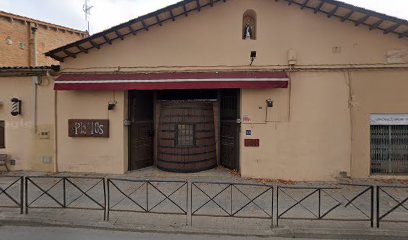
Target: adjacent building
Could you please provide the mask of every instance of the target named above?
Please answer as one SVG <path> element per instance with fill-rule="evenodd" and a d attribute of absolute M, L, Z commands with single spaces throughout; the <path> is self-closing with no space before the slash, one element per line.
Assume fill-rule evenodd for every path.
<path fill-rule="evenodd" d="M 10 169 L 14 170 L 55 171 L 54 163 L 56 154 L 55 149 L 55 105 L 53 85 L 54 76 L 59 70 L 58 61 L 44 55 L 44 53 L 59 46 L 76 41 L 88 36 L 87 32 L 80 31 L 5 12 L 0 11 L 0 132 L 0 154 L 8 154 Z"/>
<path fill-rule="evenodd" d="M 76 41 L 88 36 L 87 32 L 77 30 L 37 20 L 25 17 L 2 11 L 0 11 L 0 37 L 1 41 L 0 48 L 0 66 L 42 66 L 57 65 L 60 63 L 52 58 L 44 56 L 44 53 L 60 46 L 66 44 Z"/>

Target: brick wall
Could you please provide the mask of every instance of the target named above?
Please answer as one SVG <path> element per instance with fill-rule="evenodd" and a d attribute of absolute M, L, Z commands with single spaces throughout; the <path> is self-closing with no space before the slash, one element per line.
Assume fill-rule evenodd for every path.
<path fill-rule="evenodd" d="M 14 19 L 0 15 L 0 66 L 33 66 L 34 64 L 33 36 L 31 30 L 32 22 Z M 48 51 L 81 39 L 84 35 L 83 33 L 67 30 L 63 28 L 58 28 L 53 25 L 51 27 L 44 24 L 37 24 L 37 52 L 38 66 L 44 65 L 59 64 L 59 63 L 51 58 L 44 55 L 44 53 Z"/>

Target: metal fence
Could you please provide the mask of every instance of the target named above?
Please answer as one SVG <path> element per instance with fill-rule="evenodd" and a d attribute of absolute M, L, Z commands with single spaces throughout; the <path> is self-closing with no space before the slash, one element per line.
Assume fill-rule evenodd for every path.
<path fill-rule="evenodd" d="M 374 220 L 374 187 L 366 185 L 357 185 L 352 184 L 348 185 L 342 185 L 334 187 L 287 187 L 277 186 L 277 227 L 280 220 L 315 220 L 346 221 L 368 221 L 373 228 Z"/>
<path fill-rule="evenodd" d="M 273 186 L 257 184 L 244 184 L 215 182 L 192 182 L 190 201 L 191 201 L 191 226 L 193 223 L 193 216 L 216 217 L 248 218 L 267 219 L 271 220 L 271 226 L 273 226 Z"/>
<path fill-rule="evenodd" d="M 106 214 L 106 194 L 104 178 L 84 177 L 69 177 L 31 176 L 25 178 L 25 210 L 27 214 L 29 208 L 52 209 L 56 209 L 60 208 L 69 209 L 96 210 L 100 210 L 104 212 L 104 221 Z"/>
<path fill-rule="evenodd" d="M 376 191 L 377 200 L 376 198 L 377 212 L 376 217 L 377 227 L 379 228 L 381 222 L 390 222 L 408 223 L 408 209 L 407 205 L 408 201 L 408 186 L 377 186 Z"/>
<path fill-rule="evenodd" d="M 28 213 L 29 209 L 74 209 L 97 210 L 103 211 L 104 220 L 108 220 L 112 212 L 122 212 L 179 215 L 185 215 L 187 225 L 189 216 L 192 226 L 194 217 L 246 218 L 267 219 L 273 227 L 275 217 L 277 227 L 283 220 L 305 220 L 320 221 L 327 220 L 332 221 L 369 222 L 372 228 L 375 222 L 378 228 L 383 223 L 408 223 L 408 186 L 377 186 L 375 191 L 372 185 L 343 184 L 324 187 L 276 186 L 276 194 L 272 185 L 219 182 L 192 182 L 191 186 L 187 181 L 161 181 L 103 178 L 89 177 L 29 176 L 0 176 L 0 208 L 13 208 L 20 209 L 20 213 Z"/>
<path fill-rule="evenodd" d="M 0 176 L 0 208 L 15 208 L 20 209 L 20 213 L 23 214 L 23 201 L 24 197 L 23 188 L 23 177 L 7 176 Z"/>
<path fill-rule="evenodd" d="M 107 220 L 109 220 L 110 212 L 126 212 L 145 213 L 162 214 L 185 215 L 187 220 L 188 204 L 188 192 L 189 190 L 187 181 L 160 181 L 140 180 L 118 179 L 107 179 L 108 199 L 108 205 Z"/>

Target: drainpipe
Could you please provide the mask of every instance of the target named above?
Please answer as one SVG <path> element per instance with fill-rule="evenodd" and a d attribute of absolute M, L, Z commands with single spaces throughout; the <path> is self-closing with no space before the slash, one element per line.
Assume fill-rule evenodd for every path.
<path fill-rule="evenodd" d="M 32 77 L 33 87 L 33 99 L 34 97 L 33 106 L 33 121 L 34 133 L 37 133 L 38 117 L 38 87 L 41 83 L 41 76 L 34 76 Z"/>
<path fill-rule="evenodd" d="M 38 104 L 38 85 L 39 85 L 41 81 L 39 76 L 34 76 L 32 77 L 33 87 L 33 99 L 34 97 L 33 106 L 33 121 L 34 133 L 37 133 L 37 129 L 38 109 L 37 110 Z M 36 67 L 38 63 L 37 54 L 37 27 L 33 26 L 31 28 L 33 39 L 33 57 L 34 63 L 33 61 L 33 66 Z"/>
<path fill-rule="evenodd" d="M 55 173 L 59 172 L 58 157 L 58 120 L 57 116 L 58 96 L 58 92 L 56 91 L 54 91 L 54 171 Z"/>
<path fill-rule="evenodd" d="M 34 67 L 38 65 L 37 50 L 37 30 L 38 28 L 34 25 L 32 25 L 31 29 L 32 33 L 33 43 L 33 61 L 34 59 L 33 65 Z"/>

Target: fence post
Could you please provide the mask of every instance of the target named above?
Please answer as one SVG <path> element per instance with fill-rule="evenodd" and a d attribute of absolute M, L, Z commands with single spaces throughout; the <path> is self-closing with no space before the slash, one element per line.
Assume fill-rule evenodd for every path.
<path fill-rule="evenodd" d="M 190 197 L 190 210 L 191 214 L 190 219 L 190 226 L 193 226 L 193 194 L 194 182 L 191 182 Z"/>
<path fill-rule="evenodd" d="M 23 208 L 24 204 L 23 206 L 24 202 L 24 178 L 22 175 L 20 178 L 20 214 L 23 214 L 24 212 L 24 206 Z"/>
<path fill-rule="evenodd" d="M 64 208 L 68 207 L 66 205 L 66 177 L 63 177 L 63 208 Z"/>
<path fill-rule="evenodd" d="M 105 177 L 102 179 L 104 196 L 103 195 L 104 203 L 104 221 L 106 221 L 106 216 L 107 212 L 106 207 L 107 209 L 107 202 L 106 198 L 107 200 L 106 185 L 106 179 Z"/>
<path fill-rule="evenodd" d="M 276 199 L 276 226 L 279 227 L 279 186 L 277 186 Z"/>
<path fill-rule="evenodd" d="M 186 198 L 186 226 L 188 226 L 188 215 L 189 209 L 188 204 L 189 188 L 189 183 L 187 179 L 186 182 L 187 187 Z"/>
<path fill-rule="evenodd" d="M 146 207 L 146 212 L 149 212 L 149 196 L 148 198 L 149 194 L 149 189 L 148 191 L 149 187 L 149 183 L 150 183 L 147 179 L 146 182 L 146 203 L 147 209 Z"/>
<path fill-rule="evenodd" d="M 380 186 L 377 186 L 376 197 L 376 216 L 377 228 L 381 227 L 380 226 L 380 195 L 379 197 L 380 191 Z"/>
<path fill-rule="evenodd" d="M 320 221 L 321 217 L 321 188 L 318 188 L 318 218 Z"/>
<path fill-rule="evenodd" d="M 374 186 L 370 186 L 371 194 L 371 216 L 370 214 L 371 220 L 371 226 L 373 229 L 374 225 Z"/>
<path fill-rule="evenodd" d="M 232 210 L 233 204 L 233 184 L 230 184 L 230 199 L 231 197 L 230 206 L 230 216 L 232 216 L 233 212 L 233 208 Z"/>
<path fill-rule="evenodd" d="M 107 183 L 106 181 L 107 185 L 106 184 L 107 188 L 107 206 L 106 221 L 109 221 L 110 213 L 110 188 L 109 183 L 110 185 L 110 179 L 107 179 Z"/>
<path fill-rule="evenodd" d="M 273 202 L 274 204 L 273 198 L 274 200 L 274 188 L 272 185 L 271 190 L 271 228 L 273 228 L 273 212 L 274 206 Z"/>
<path fill-rule="evenodd" d="M 25 214 L 28 214 L 28 185 L 29 177 L 25 177 Z"/>

